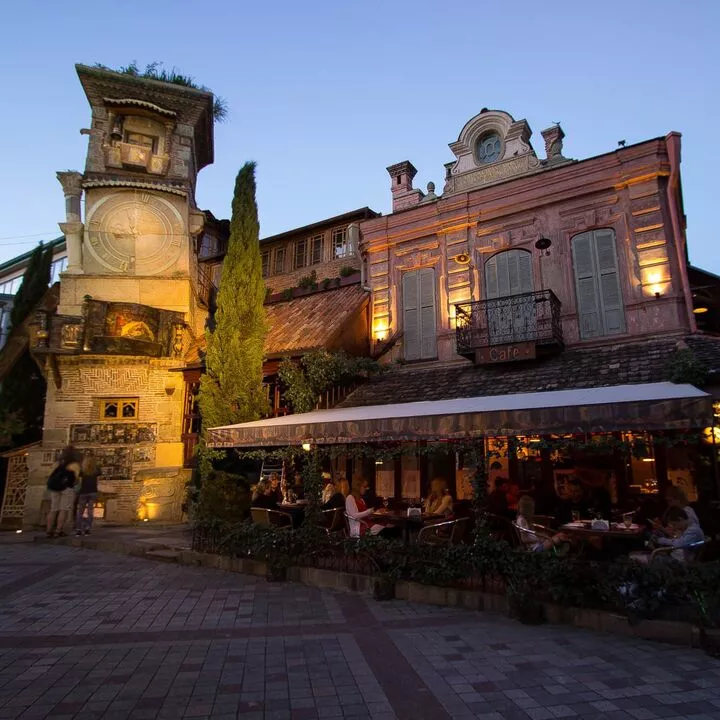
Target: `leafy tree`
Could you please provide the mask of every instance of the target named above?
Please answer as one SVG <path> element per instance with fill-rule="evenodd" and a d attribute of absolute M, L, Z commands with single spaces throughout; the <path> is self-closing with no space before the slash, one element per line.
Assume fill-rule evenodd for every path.
<path fill-rule="evenodd" d="M 199 467 L 202 479 L 208 478 L 212 470 L 212 462 L 223 454 L 205 447 L 205 439 L 207 428 L 255 420 L 267 413 L 268 401 L 263 385 L 263 359 L 266 325 L 264 302 L 266 293 L 259 247 L 259 227 L 256 202 L 255 163 L 246 163 L 237 175 L 232 210 L 228 248 L 223 264 L 223 276 L 217 299 L 217 307 L 214 317 L 214 328 L 206 330 L 207 350 L 205 361 L 206 369 L 201 379 L 199 405 L 202 418 L 202 434 L 199 452 Z"/>
<path fill-rule="evenodd" d="M 283 360 L 279 368 L 279 376 L 285 388 L 284 396 L 291 404 L 295 412 L 300 413 L 312 411 L 323 393 L 334 385 L 348 384 L 357 379 L 381 372 L 382 368 L 376 361 L 366 357 L 351 357 L 342 352 L 332 353 L 325 350 L 316 350 L 306 354 L 298 362 L 288 359 Z"/>
<path fill-rule="evenodd" d="M 27 348 L 2 381 L 0 392 L 0 435 L 5 435 L 5 444 L 9 444 L 8 436 L 12 437 L 12 444 L 21 445 L 41 439 L 45 405 L 46 382 Z M 25 319 L 34 311 L 48 289 L 53 252 L 52 247 L 44 248 L 41 243 L 32 253 L 20 287 L 14 299 L 11 315 L 10 332 L 20 327 Z"/>

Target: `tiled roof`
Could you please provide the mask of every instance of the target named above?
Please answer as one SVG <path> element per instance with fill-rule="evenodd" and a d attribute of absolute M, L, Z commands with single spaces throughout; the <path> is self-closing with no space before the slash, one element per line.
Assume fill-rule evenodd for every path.
<path fill-rule="evenodd" d="M 369 300 L 369 295 L 358 283 L 305 296 L 267 306 L 268 334 L 266 338 L 265 351 L 266 356 L 275 356 L 300 353 L 312 349 L 331 346 L 350 320 L 355 317 Z"/>
<path fill-rule="evenodd" d="M 572 349 L 549 358 L 513 364 L 477 366 L 467 363 L 454 363 L 399 366 L 363 385 L 346 399 L 340 406 L 346 407 L 531 392 L 657 382 L 668 380 L 668 362 L 676 351 L 679 340 L 684 340 L 717 380 L 720 372 L 720 337 L 695 335 L 597 347 Z"/>
<path fill-rule="evenodd" d="M 332 348 L 334 342 L 347 326 L 348 322 L 356 316 L 369 300 L 369 295 L 357 284 L 324 291 L 282 302 L 266 305 L 268 329 L 265 345 L 265 355 L 269 357 L 296 354 L 315 349 L 327 347 Z M 204 335 L 192 343 L 185 355 L 185 363 L 190 366 L 204 363 L 206 343 Z"/>

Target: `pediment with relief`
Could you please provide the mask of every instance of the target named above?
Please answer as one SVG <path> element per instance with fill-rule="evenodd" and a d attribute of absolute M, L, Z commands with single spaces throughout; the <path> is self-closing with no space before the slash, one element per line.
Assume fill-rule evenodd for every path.
<path fill-rule="evenodd" d="M 507 112 L 492 110 L 483 110 L 463 127 L 457 140 L 449 146 L 456 158 L 455 162 L 449 164 L 444 189 L 444 195 L 470 190 L 532 172 L 541 166 L 530 142 L 531 130 L 526 120 L 515 121 Z"/>

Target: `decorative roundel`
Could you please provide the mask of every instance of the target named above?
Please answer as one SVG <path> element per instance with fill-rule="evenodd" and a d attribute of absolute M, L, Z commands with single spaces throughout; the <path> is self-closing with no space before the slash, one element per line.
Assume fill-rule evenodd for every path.
<path fill-rule="evenodd" d="M 497 161 L 500 157 L 501 149 L 502 145 L 501 140 L 498 134 L 493 132 L 483 136 L 477 141 L 476 152 L 478 161 L 482 164 L 488 164 Z"/>

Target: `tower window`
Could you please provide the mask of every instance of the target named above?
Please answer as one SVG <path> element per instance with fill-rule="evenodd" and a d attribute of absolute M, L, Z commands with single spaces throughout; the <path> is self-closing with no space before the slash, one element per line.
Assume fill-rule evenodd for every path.
<path fill-rule="evenodd" d="M 105 420 L 122 420 L 137 419 L 138 415 L 138 399 L 134 398 L 108 398 L 100 400 L 100 419 Z"/>
<path fill-rule="evenodd" d="M 158 138 L 152 136 L 126 130 L 124 138 L 125 143 L 142 147 L 149 148 L 153 153 L 157 153 Z"/>

